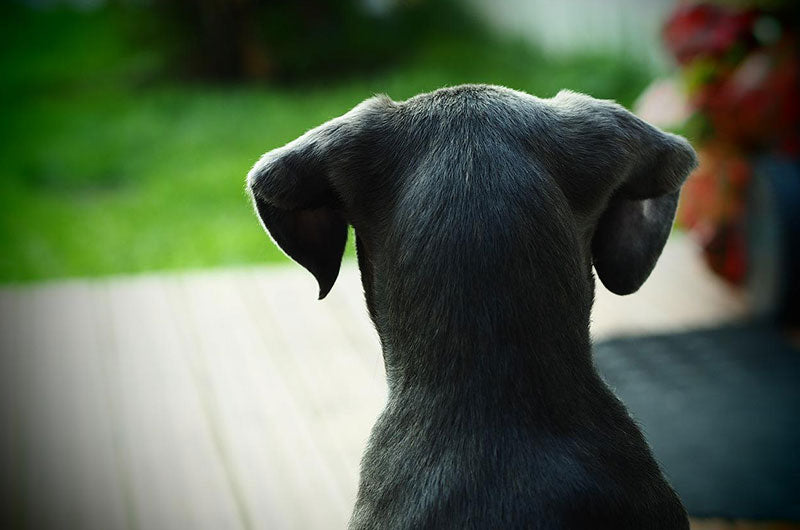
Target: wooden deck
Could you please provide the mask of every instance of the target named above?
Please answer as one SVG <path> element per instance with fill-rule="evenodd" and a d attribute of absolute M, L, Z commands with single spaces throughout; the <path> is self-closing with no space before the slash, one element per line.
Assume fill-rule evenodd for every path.
<path fill-rule="evenodd" d="M 347 262 L 329 298 L 318 303 L 313 278 L 298 266 L 255 268 L 58 282 L 0 289 L 0 494 L 0 505 L 12 509 L 11 517 L 22 526 L 37 528 L 115 529 L 120 528 L 167 529 L 327 529 L 344 527 L 355 497 L 359 459 L 371 427 L 386 398 L 384 375 L 377 337 L 367 317 L 356 265 Z M 637 295 L 619 299 L 599 286 L 593 327 L 594 336 L 710 325 L 743 314 L 746 303 L 704 270 L 687 239 L 673 238 L 651 279 Z"/>

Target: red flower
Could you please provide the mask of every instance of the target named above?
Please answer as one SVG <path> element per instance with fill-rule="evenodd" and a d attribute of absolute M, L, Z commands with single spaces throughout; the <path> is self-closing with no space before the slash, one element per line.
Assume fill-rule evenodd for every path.
<path fill-rule="evenodd" d="M 736 12 L 716 5 L 700 4 L 684 6 L 676 10 L 667 22 L 663 31 L 663 36 L 668 47 L 681 64 L 686 64 L 700 56 L 718 57 L 731 49 L 735 44 L 745 42 L 752 43 L 752 25 L 755 19 L 755 11 Z"/>

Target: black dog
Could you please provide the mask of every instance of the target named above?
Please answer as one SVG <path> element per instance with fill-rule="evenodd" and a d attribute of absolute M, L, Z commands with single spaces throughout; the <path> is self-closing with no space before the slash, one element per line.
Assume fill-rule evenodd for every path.
<path fill-rule="evenodd" d="M 663 477 L 640 431 L 592 366 L 589 326 L 594 289 L 592 265 L 607 288 L 618 294 L 634 293 L 649 276 L 670 232 L 680 187 L 697 160 L 686 139 L 657 130 L 614 103 L 564 91 L 549 101 L 497 86 L 465 85 L 423 94 L 400 103 L 377 96 L 262 157 L 247 177 L 258 215 L 277 245 L 318 279 L 321 299 L 329 292 L 338 274 L 349 224 L 355 228 L 358 259 L 368 308 L 381 340 L 389 387 L 388 403 L 373 430 L 363 461 L 359 494 L 350 525 L 353 529 L 436 528 L 473 529 L 688 529 L 686 512 Z"/>

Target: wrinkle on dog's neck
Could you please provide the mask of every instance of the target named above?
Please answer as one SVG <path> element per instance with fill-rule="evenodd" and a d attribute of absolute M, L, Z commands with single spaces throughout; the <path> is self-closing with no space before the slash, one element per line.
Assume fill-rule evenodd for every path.
<path fill-rule="evenodd" d="M 473 391 L 485 387 L 515 387 L 520 397 L 528 397 L 530 393 L 539 394 L 554 386 L 568 387 L 574 383 L 576 376 L 583 376 L 592 370 L 591 359 L 591 349 L 588 339 L 574 337 L 559 341 L 534 341 L 521 344 L 485 345 L 465 345 L 469 338 L 456 345 L 437 343 L 410 346 L 406 344 L 397 347 L 392 343 L 386 343 L 383 353 L 390 387 L 399 389 L 424 387 L 449 391 L 457 387 L 464 387 Z"/>

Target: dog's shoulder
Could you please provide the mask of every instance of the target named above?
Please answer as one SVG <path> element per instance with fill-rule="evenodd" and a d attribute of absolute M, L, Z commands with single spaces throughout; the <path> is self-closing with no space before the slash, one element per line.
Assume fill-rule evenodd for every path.
<path fill-rule="evenodd" d="M 498 528 L 522 528 L 540 530 L 625 529 L 682 530 L 685 513 L 673 491 L 664 483 L 648 455 L 635 448 L 626 448 L 611 438 L 601 446 L 596 438 L 581 440 L 580 436 L 535 435 L 513 427 L 484 433 L 478 431 L 459 435 L 453 433 L 414 431 L 401 441 L 395 429 L 381 430 L 388 439 L 373 440 L 365 456 L 362 475 L 362 487 L 351 524 L 352 529 L 383 528 L 477 529 Z M 604 465 L 609 458 L 617 460 L 614 466 Z M 384 418 L 384 422 L 392 424 L 392 418 Z"/>

